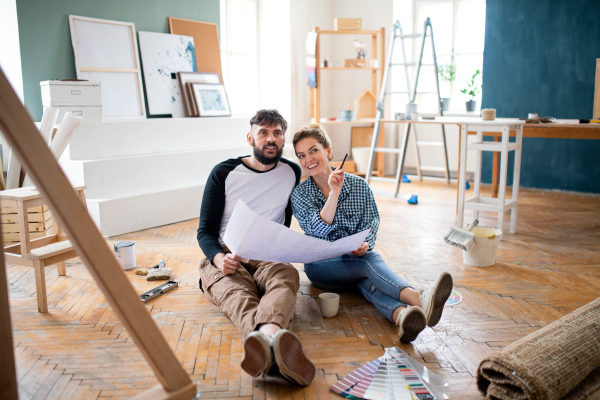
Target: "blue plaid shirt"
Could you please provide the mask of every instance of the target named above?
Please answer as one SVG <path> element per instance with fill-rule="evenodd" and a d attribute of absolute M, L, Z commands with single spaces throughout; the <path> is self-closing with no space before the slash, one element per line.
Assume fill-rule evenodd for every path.
<path fill-rule="evenodd" d="M 345 173 L 342 188 L 338 200 L 336 211 L 332 226 L 325 223 L 320 216 L 320 212 L 326 203 L 326 199 L 310 176 L 293 189 L 291 198 L 293 213 L 306 235 L 330 241 L 334 241 L 341 238 L 352 235 L 366 229 L 372 229 L 366 239 L 370 247 L 370 251 L 374 248 L 380 220 L 373 193 L 364 179 L 355 175 Z"/>

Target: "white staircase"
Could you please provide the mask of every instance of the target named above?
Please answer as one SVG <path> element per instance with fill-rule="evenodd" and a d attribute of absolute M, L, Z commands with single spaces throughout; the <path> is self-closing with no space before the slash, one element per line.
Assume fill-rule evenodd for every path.
<path fill-rule="evenodd" d="M 227 117 L 223 118 L 191 118 L 134 120 L 103 122 L 82 124 L 75 133 L 67 150 L 60 159 L 61 166 L 73 184 L 87 185 L 86 194 L 89 212 L 104 236 L 113 236 L 190 219 L 198 217 L 205 183 L 212 168 L 220 161 L 252 153 L 246 141 L 250 117 Z"/>

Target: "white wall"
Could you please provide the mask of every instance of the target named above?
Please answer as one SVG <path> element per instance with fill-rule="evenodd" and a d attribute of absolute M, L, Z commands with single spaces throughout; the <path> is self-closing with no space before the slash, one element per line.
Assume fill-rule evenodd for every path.
<path fill-rule="evenodd" d="M 305 43 L 307 33 L 315 27 L 325 30 L 332 30 L 335 18 L 362 18 L 362 26 L 364 30 L 377 30 L 384 26 L 386 30 L 386 52 L 393 20 L 393 0 L 291 0 L 291 10 L 292 96 L 291 100 L 292 112 L 292 123 L 290 131 L 294 132 L 302 126 L 310 123 L 309 94 L 306 73 L 306 56 Z M 370 73 L 366 71 L 342 71 L 321 71 L 321 117 L 338 117 L 340 110 L 346 109 L 348 100 L 353 105 L 353 100 L 362 90 L 371 88 L 371 80 Z M 357 57 L 353 44 L 354 40 L 358 38 L 367 43 L 367 61 L 372 57 L 371 36 L 356 37 L 351 35 L 322 35 L 320 48 L 321 60 L 325 58 L 342 63 L 344 59 Z M 345 125 L 325 125 L 333 143 L 334 159 L 341 160 L 346 153 L 350 153 L 350 140 L 351 126 Z M 390 156 L 385 169 L 394 172 L 394 163 Z M 386 134 L 386 143 L 393 139 Z"/>
<path fill-rule="evenodd" d="M 16 0 L 0 0 L 0 38 L 2 38 L 2 43 L 0 46 L 0 67 L 21 100 L 23 102 L 23 83 L 21 67 L 20 47 L 19 43 Z M 0 142 L 2 145 L 3 157 L 3 169 L 6 170 L 8 161 L 9 148 L 8 144 L 2 136 Z"/>
<path fill-rule="evenodd" d="M 288 122 L 292 121 L 291 104 L 291 77 L 289 72 L 291 68 L 290 11 L 290 0 L 259 0 L 258 5 L 258 63 L 259 85 L 259 108 L 277 109 Z"/>

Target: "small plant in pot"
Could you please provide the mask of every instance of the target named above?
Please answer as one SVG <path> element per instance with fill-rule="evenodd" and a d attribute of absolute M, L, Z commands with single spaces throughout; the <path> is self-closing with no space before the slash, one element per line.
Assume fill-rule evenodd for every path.
<path fill-rule="evenodd" d="M 443 111 L 450 111 L 450 98 L 451 84 L 455 81 L 456 77 L 456 67 L 454 63 L 441 62 L 438 69 L 439 75 L 440 80 L 444 83 L 442 90 L 443 95 L 447 95 L 449 97 L 442 97 L 442 101 Z"/>
<path fill-rule="evenodd" d="M 467 86 L 466 88 L 459 90 L 464 94 L 468 95 L 470 98 L 470 100 L 466 102 L 466 111 L 475 111 L 476 107 L 476 102 L 474 99 L 480 92 L 482 88 L 479 84 L 479 77 L 481 74 L 481 72 L 478 68 L 469 81 L 465 79 Z"/>

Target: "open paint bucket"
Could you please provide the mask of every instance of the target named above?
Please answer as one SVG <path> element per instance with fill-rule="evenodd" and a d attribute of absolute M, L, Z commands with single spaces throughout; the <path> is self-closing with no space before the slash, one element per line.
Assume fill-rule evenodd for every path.
<path fill-rule="evenodd" d="M 495 265 L 496 254 L 499 243 L 501 239 L 502 231 L 496 228 L 489 227 L 477 226 L 472 231 L 475 235 L 475 244 L 468 252 L 463 250 L 463 262 L 472 266 L 485 267 Z"/>
<path fill-rule="evenodd" d="M 114 249 L 117 259 L 123 270 L 128 270 L 132 269 L 136 267 L 135 248 L 135 243 L 131 241 L 125 241 L 114 244 Z"/>

